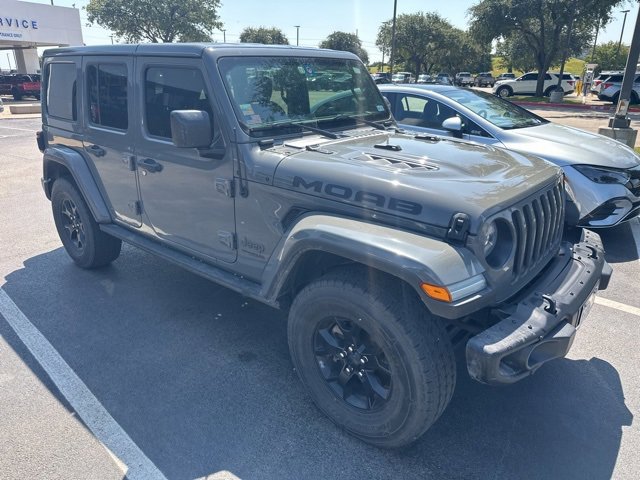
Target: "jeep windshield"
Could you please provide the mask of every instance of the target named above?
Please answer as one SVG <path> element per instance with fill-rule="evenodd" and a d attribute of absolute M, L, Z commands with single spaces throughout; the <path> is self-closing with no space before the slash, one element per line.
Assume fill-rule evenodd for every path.
<path fill-rule="evenodd" d="M 390 120 L 390 113 L 368 71 L 359 61 L 345 59 L 279 56 L 269 57 L 228 57 L 220 59 L 219 68 L 238 120 L 245 132 L 258 137 L 291 134 L 310 129 L 303 127 L 312 124 L 315 128 L 352 128 L 370 122 Z"/>
<path fill-rule="evenodd" d="M 548 121 L 510 102 L 493 95 L 475 90 L 460 89 L 438 92 L 443 95 L 460 104 L 484 118 L 489 122 L 498 127 L 506 130 L 530 127 L 548 123 Z"/>

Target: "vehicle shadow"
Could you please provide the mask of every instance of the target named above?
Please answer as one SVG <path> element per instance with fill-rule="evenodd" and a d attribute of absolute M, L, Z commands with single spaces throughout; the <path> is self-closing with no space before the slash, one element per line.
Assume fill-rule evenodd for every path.
<path fill-rule="evenodd" d="M 631 225 L 631 222 L 627 222 L 612 228 L 596 230 L 602 239 L 606 254 L 606 258 L 609 263 L 622 263 L 639 259 L 640 257 Z M 637 222 L 637 220 L 632 220 L 632 222 Z"/>
<path fill-rule="evenodd" d="M 315 408 L 298 380 L 288 356 L 285 314 L 251 301 L 136 249 L 124 247 L 122 256 L 110 267 L 92 272 L 75 268 L 61 248 L 29 259 L 22 268 L 9 274 L 2 288 L 60 354 L 124 430 L 169 479 L 201 478 L 225 470 L 240 478 L 316 479 L 339 478 L 359 479 L 490 478 L 610 478 L 619 452 L 623 425 L 631 425 L 633 417 L 627 408 L 618 372 L 603 359 L 554 361 L 534 376 L 508 388 L 486 387 L 470 380 L 462 365 L 458 372 L 458 384 L 451 403 L 439 421 L 415 445 L 397 452 L 375 449 L 341 432 Z M 55 394 L 55 387 L 15 336 L 7 335 L 12 347 Z"/>

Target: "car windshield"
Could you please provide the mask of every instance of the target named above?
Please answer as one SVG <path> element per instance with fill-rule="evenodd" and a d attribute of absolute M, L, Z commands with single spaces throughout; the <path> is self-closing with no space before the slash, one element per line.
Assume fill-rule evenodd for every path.
<path fill-rule="evenodd" d="M 275 56 L 271 57 L 228 57 L 220 59 L 219 68 L 237 117 L 243 128 L 255 136 L 273 135 L 280 128 L 283 134 L 288 133 L 298 124 L 311 124 L 321 128 L 343 127 L 351 121 L 351 125 L 357 125 L 359 120 L 379 121 L 391 118 L 387 106 L 367 70 L 359 61 L 347 59 Z"/>
<path fill-rule="evenodd" d="M 494 125 L 502 129 L 514 129 L 530 127 L 548 123 L 548 121 L 531 113 L 528 111 L 512 103 L 490 94 L 476 90 L 456 89 L 439 93 L 464 106 L 475 113 L 481 116 Z"/>

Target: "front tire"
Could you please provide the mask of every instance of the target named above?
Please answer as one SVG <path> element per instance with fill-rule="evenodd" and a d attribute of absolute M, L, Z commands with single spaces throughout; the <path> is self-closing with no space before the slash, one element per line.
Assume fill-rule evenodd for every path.
<path fill-rule="evenodd" d="M 120 255 L 122 241 L 103 232 L 95 221 L 84 200 L 74 185 L 65 178 L 60 178 L 53 184 L 51 199 L 54 221 L 61 240 L 66 251 L 78 266 L 87 269 L 97 268 L 108 265 Z"/>
<path fill-rule="evenodd" d="M 506 86 L 502 86 L 496 91 L 496 95 L 502 98 L 506 98 L 512 95 L 512 89 Z"/>
<path fill-rule="evenodd" d="M 438 320 L 432 317 L 413 291 L 390 281 L 373 281 L 365 269 L 349 268 L 333 272 L 308 285 L 296 296 L 289 314 L 288 333 L 291 356 L 299 376 L 315 403 L 333 422 L 361 440 L 380 447 L 395 448 L 409 444 L 421 436 L 439 417 L 449 402 L 455 387 L 455 361 L 451 344 L 446 333 Z"/>

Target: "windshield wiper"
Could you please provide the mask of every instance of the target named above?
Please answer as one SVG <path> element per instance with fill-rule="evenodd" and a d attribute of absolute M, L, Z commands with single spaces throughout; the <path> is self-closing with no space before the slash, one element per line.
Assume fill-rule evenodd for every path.
<path fill-rule="evenodd" d="M 341 136 L 333 132 L 315 127 L 310 126 L 302 123 L 290 122 L 281 122 L 278 123 L 263 125 L 252 127 L 247 127 L 250 133 L 256 131 L 268 130 L 280 128 L 286 128 L 297 127 L 303 130 L 311 131 L 332 139 L 337 139 Z"/>
<path fill-rule="evenodd" d="M 340 114 L 335 116 L 324 119 L 319 120 L 332 120 L 330 121 L 339 120 L 337 121 L 344 120 L 353 120 L 360 123 L 371 126 L 379 130 L 387 130 L 387 126 L 382 123 L 377 122 L 365 119 L 359 116 L 343 114 Z"/>

